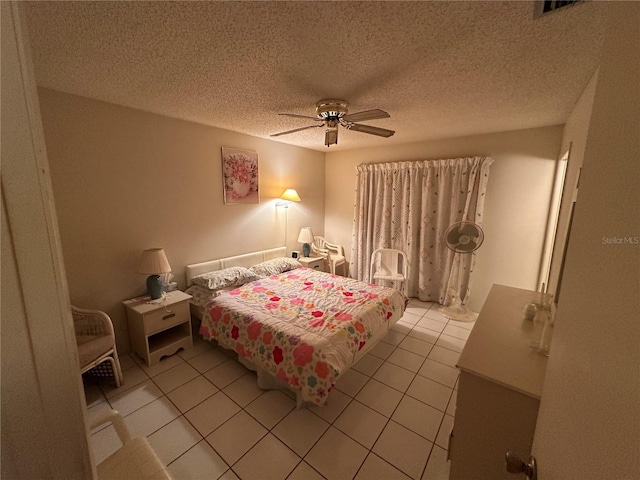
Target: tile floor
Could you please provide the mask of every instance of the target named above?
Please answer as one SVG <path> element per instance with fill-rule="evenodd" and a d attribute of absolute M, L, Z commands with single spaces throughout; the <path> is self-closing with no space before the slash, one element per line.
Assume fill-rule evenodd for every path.
<path fill-rule="evenodd" d="M 340 378 L 325 407 L 304 407 L 297 410 L 292 396 L 276 390 L 264 391 L 257 388 L 255 375 L 237 362 L 232 353 L 194 336 L 194 347 L 162 360 L 158 365 L 148 367 L 132 356 L 122 355 L 125 385 L 117 389 L 104 384 L 86 384 L 85 389 L 90 419 L 105 409 L 113 408 L 121 412 L 133 434 L 146 436 L 175 479 L 283 479 L 292 480 L 339 479 L 407 479 L 422 480 L 448 479 L 447 444 L 454 417 L 458 374 L 455 364 L 474 324 L 450 321 L 437 312 L 438 305 L 412 299 L 404 316 L 375 348 Z M 92 431 L 91 445 L 96 461 L 101 462 L 121 445 L 111 425 Z"/>

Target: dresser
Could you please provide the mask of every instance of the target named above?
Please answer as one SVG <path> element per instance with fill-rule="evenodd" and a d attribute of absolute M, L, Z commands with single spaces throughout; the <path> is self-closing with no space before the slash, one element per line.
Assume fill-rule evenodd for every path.
<path fill-rule="evenodd" d="M 150 366 L 158 363 L 162 357 L 174 354 L 182 348 L 192 347 L 192 339 L 189 301 L 192 297 L 185 293 L 177 290 L 166 294 L 165 298 L 152 301 L 148 296 L 131 299 L 123 302 L 126 308 L 131 346 L 133 351 Z"/>
<path fill-rule="evenodd" d="M 530 320 L 524 320 L 523 310 L 526 304 L 539 298 L 537 292 L 494 284 L 460 356 L 457 366 L 460 370 L 454 425 L 451 433 L 449 449 L 450 467 L 450 480 L 515 480 L 515 476 L 505 471 L 505 451 L 510 450 L 526 462 L 530 457 L 542 388 L 548 359 L 530 348 L 531 343 L 539 339 L 540 327 Z"/>

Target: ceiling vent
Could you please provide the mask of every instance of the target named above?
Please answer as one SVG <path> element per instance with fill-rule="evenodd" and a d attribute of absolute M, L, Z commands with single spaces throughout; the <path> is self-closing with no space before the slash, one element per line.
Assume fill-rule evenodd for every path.
<path fill-rule="evenodd" d="M 545 0 L 541 1 L 537 1 L 535 5 L 535 9 L 534 16 L 537 17 L 547 14 L 551 12 L 559 10 L 578 3 L 580 3 L 584 0 Z"/>

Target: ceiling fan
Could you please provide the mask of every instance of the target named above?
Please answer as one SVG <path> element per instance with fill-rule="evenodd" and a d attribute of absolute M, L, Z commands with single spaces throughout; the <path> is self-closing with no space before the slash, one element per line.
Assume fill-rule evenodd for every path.
<path fill-rule="evenodd" d="M 270 135 L 273 137 L 292 133 L 308 129 L 325 127 L 325 144 L 327 147 L 338 142 L 338 127 L 339 125 L 345 128 L 356 131 L 384 137 L 389 137 L 393 135 L 395 131 L 368 125 L 361 124 L 355 122 L 385 118 L 391 117 L 387 112 L 379 109 L 374 109 L 348 114 L 348 104 L 346 101 L 337 99 L 326 99 L 316 102 L 316 117 L 287 113 L 279 113 L 279 115 L 313 120 L 320 123 L 290 130 Z"/>

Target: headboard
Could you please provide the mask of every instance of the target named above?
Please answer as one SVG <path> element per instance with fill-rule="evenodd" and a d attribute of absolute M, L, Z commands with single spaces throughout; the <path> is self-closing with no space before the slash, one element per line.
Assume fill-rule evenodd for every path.
<path fill-rule="evenodd" d="M 235 256 L 189 265 L 185 267 L 187 286 L 191 286 L 193 277 L 201 274 L 234 266 L 239 266 L 248 268 L 259 263 L 272 259 L 286 256 L 286 247 L 282 246 L 276 248 L 255 252 Z"/>

